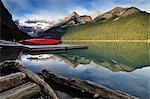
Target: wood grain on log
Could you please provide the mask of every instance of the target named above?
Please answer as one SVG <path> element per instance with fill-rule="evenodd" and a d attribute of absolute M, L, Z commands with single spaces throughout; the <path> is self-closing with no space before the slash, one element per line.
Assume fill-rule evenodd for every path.
<path fill-rule="evenodd" d="M 42 79 L 36 74 L 29 70 L 24 67 L 18 63 L 15 64 L 15 65 L 19 70 L 27 75 L 31 80 L 39 85 L 41 86 L 39 87 L 43 87 L 42 88 L 46 94 L 47 94 L 53 98 L 54 99 L 59 99 L 53 89 Z"/>
<path fill-rule="evenodd" d="M 28 98 L 32 97 L 37 94 L 41 91 L 41 89 L 37 84 L 30 82 L 28 82 L 24 84 L 9 90 L 4 92 L 0 93 L 0 99 L 9 99 L 7 98 L 12 99 L 30 99 Z"/>
<path fill-rule="evenodd" d="M 19 72 L 16 73 L 13 73 L 9 75 L 5 76 L 1 76 L 0 79 L 0 92 L 4 91 L 10 88 L 12 88 L 21 84 L 25 81 L 23 79 L 27 76 L 23 73 Z"/>

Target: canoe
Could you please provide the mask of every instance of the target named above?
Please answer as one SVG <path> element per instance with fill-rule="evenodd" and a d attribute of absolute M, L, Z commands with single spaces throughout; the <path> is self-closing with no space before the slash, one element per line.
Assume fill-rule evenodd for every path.
<path fill-rule="evenodd" d="M 55 45 L 63 42 L 61 40 L 51 39 L 46 39 L 40 38 L 38 39 L 31 39 L 23 40 L 19 41 L 20 43 L 32 45 Z"/>

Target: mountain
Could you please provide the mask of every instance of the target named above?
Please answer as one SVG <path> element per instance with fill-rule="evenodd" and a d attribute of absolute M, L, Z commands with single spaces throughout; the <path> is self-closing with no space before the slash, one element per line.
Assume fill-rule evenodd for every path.
<path fill-rule="evenodd" d="M 127 8 L 119 7 L 115 7 L 115 8 L 105 13 L 94 19 L 96 21 L 101 19 L 106 20 L 107 18 L 107 20 L 111 18 L 117 19 L 131 15 L 136 13 L 140 12 L 140 10 L 134 7 Z"/>
<path fill-rule="evenodd" d="M 60 39 L 62 35 L 66 32 L 67 28 L 67 27 L 72 26 L 77 26 L 78 25 L 87 23 L 92 22 L 92 18 L 90 16 L 84 15 L 86 16 L 81 16 L 75 12 L 72 12 L 71 14 L 67 16 L 59 22 L 56 24 L 55 24 L 52 26 L 47 30 L 43 32 L 39 32 L 38 35 L 40 37 L 51 37 L 56 39 Z"/>
<path fill-rule="evenodd" d="M 80 16 L 80 15 L 75 12 L 72 12 L 71 14 L 67 16 L 62 20 L 58 23 L 51 27 L 51 28 L 56 27 L 62 27 L 73 26 L 81 24 L 84 24 L 85 22 Z"/>
<path fill-rule="evenodd" d="M 53 21 L 49 21 L 37 19 L 32 19 L 34 20 L 29 19 L 31 20 L 27 20 L 23 22 L 18 21 L 20 20 L 16 21 L 16 23 L 17 25 L 20 30 L 24 32 L 33 37 L 38 37 L 38 33 L 44 31 L 48 29 L 56 23 Z"/>
<path fill-rule="evenodd" d="M 99 39 L 105 40 L 110 39 L 108 40 L 120 39 L 120 40 L 124 39 L 128 40 L 143 39 L 147 39 L 148 37 L 148 32 L 149 34 L 148 28 L 149 22 L 148 24 L 149 16 L 150 14 L 146 12 L 142 11 L 137 8 L 133 7 L 126 8 L 120 7 L 116 7 L 111 10 L 107 12 L 102 14 L 99 12 L 97 12 L 89 16 L 90 15 L 85 15 L 81 16 L 75 12 L 73 12 L 69 15 L 62 19 L 56 22 L 49 22 L 41 20 L 28 20 L 24 23 L 27 23 L 29 27 L 22 28 L 22 30 L 26 30 L 25 32 L 29 30 L 30 34 L 32 32 L 36 32 L 36 36 L 38 37 L 45 38 L 51 38 L 60 39 L 62 38 L 68 40 L 101 40 Z M 31 27 L 29 26 L 33 24 L 35 24 L 36 25 Z M 40 27 L 40 25 L 44 27 L 45 28 Z M 37 27 L 39 28 L 34 28 Z"/>
<path fill-rule="evenodd" d="M 0 33 L 0 39 L 7 40 L 15 40 L 13 39 L 18 40 L 32 38 L 30 36 L 25 33 L 21 32 L 18 28 L 14 21 L 12 20 L 12 16 L 9 12 L 4 6 L 1 0 L 0 1 L 0 7 L 1 9 L 0 14 L 0 19 L 1 17 L 0 21 L 1 19 L 0 30 L 1 30 Z"/>
<path fill-rule="evenodd" d="M 138 9 L 134 7 L 129 8 L 125 8 L 117 7 L 101 15 L 97 18 L 96 18 L 94 22 L 88 23 L 83 25 L 79 25 L 74 27 L 68 27 L 65 33 L 62 37 L 63 40 L 146 40 L 148 39 L 149 31 L 149 23 L 150 13 L 145 12 Z M 118 19 L 116 21 L 116 18 L 120 18 Z"/>
<path fill-rule="evenodd" d="M 79 17 L 81 17 L 81 19 L 85 22 L 83 23 L 88 23 L 93 21 L 91 17 L 92 16 L 84 15 Z"/>

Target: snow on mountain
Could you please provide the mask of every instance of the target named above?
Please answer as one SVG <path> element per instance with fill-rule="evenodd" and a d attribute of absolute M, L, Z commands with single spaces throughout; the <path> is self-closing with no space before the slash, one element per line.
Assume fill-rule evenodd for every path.
<path fill-rule="evenodd" d="M 16 20 L 16 23 L 19 29 L 24 32 L 30 35 L 31 36 L 36 37 L 39 32 L 42 32 L 48 29 L 54 25 L 55 24 L 59 22 L 60 21 L 62 20 L 53 21 L 49 21 L 43 20 L 34 19 L 34 20 L 19 21 L 17 22 Z"/>

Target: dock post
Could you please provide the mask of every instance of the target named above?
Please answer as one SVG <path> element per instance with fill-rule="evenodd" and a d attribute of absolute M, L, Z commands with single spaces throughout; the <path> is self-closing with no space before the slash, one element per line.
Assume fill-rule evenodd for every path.
<path fill-rule="evenodd" d="M 65 47 L 65 51 L 66 53 L 68 49 L 66 48 L 68 47 Z"/>

